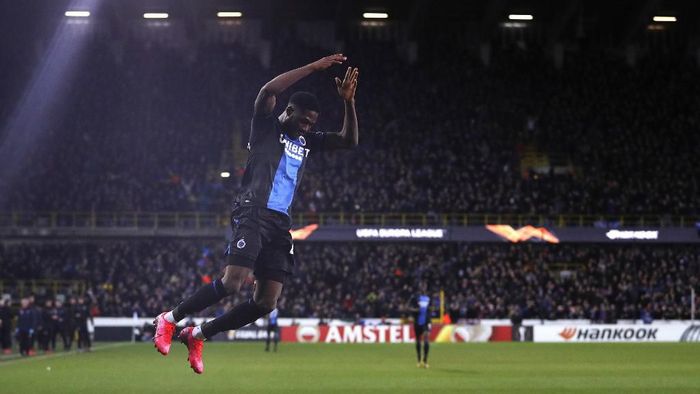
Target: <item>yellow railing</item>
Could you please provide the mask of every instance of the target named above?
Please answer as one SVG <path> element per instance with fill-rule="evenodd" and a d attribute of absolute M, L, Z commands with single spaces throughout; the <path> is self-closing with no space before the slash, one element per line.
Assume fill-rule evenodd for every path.
<path fill-rule="evenodd" d="M 316 223 L 322 225 L 351 225 L 384 226 L 392 225 L 431 226 L 473 226 L 491 224 L 506 224 L 514 226 L 532 225 L 562 227 L 588 227 L 616 223 L 620 226 L 635 227 L 691 227 L 700 221 L 698 217 L 663 215 L 547 215 L 525 214 L 478 214 L 456 213 L 429 214 L 423 213 L 362 213 L 329 212 L 325 213 L 293 213 L 294 226 Z M 189 212 L 13 212 L 0 214 L 0 228 L 130 228 L 139 229 L 174 228 L 197 229 L 224 227 L 229 224 L 229 213 Z"/>
<path fill-rule="evenodd" d="M 38 228 L 132 228 L 136 229 L 159 228 L 190 228 L 194 229 L 220 227 L 228 223 L 228 215 L 203 212 L 14 212 L 10 213 L 0 213 L 0 228 L 14 227 L 19 228 L 25 227 Z"/>
<path fill-rule="evenodd" d="M 533 225 L 563 227 L 581 227 L 602 226 L 608 224 L 616 223 L 620 226 L 677 227 L 691 227 L 700 219 L 682 216 L 660 215 L 547 215 L 525 214 L 478 214 L 456 213 L 430 214 L 418 213 L 303 213 L 293 215 L 295 223 L 302 224 L 310 223 L 331 224 L 377 225 L 381 226 L 390 225 L 448 226 L 474 226 L 490 224 L 506 224 L 516 226 Z"/>
<path fill-rule="evenodd" d="M 37 295 L 48 294 L 60 294 L 58 293 L 81 295 L 85 293 L 86 289 L 86 283 L 81 280 L 64 280 L 42 279 L 28 279 L 26 280 L 0 280 L 0 293 L 11 293 L 20 298 L 33 294 Z"/>

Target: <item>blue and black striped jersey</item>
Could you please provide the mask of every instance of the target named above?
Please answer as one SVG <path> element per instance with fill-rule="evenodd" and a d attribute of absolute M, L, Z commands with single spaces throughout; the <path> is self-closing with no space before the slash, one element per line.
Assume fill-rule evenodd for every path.
<path fill-rule="evenodd" d="M 277 117 L 270 115 L 262 117 L 253 117 L 251 124 L 251 131 L 248 144 L 249 155 L 242 181 L 241 202 L 247 204 L 270 209 L 291 216 L 291 207 L 296 190 L 301 181 L 306 162 L 311 154 L 321 150 L 325 133 L 317 132 L 309 133 L 294 139 L 285 134 Z"/>
<path fill-rule="evenodd" d="M 430 304 L 430 297 L 419 293 L 416 297 L 412 297 L 411 302 L 417 310 L 414 315 L 414 322 L 419 325 L 424 325 L 430 322 L 430 312 L 429 308 Z"/>

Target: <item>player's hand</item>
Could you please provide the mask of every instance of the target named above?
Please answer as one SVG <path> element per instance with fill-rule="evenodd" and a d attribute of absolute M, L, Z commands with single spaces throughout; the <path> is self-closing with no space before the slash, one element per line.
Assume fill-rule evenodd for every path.
<path fill-rule="evenodd" d="M 335 64 L 341 64 L 347 59 L 344 55 L 340 54 L 336 54 L 324 57 L 310 64 L 311 68 L 315 71 L 320 71 L 325 70 Z"/>
<path fill-rule="evenodd" d="M 348 67 L 345 75 L 342 81 L 336 77 L 335 82 L 337 87 L 338 95 L 346 101 L 350 101 L 354 99 L 356 89 L 358 81 L 359 69 L 357 68 Z"/>

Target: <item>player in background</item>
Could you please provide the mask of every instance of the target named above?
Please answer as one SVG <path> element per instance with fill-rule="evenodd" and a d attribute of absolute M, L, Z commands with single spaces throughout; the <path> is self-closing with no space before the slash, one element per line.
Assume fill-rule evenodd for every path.
<path fill-rule="evenodd" d="M 428 359 L 431 325 L 430 321 L 431 303 L 431 299 L 427 291 L 427 283 L 421 283 L 419 293 L 412 297 L 409 303 L 409 309 L 413 315 L 414 329 L 416 345 L 417 363 L 417 367 L 422 368 L 429 368 Z M 423 350 L 421 355 L 421 343 Z"/>
<path fill-rule="evenodd" d="M 37 316 L 33 309 L 29 298 L 21 298 L 21 307 L 18 313 L 18 319 L 16 333 L 19 344 L 19 348 L 21 356 L 28 356 L 32 355 L 32 338 L 37 327 L 38 327 Z"/>
<path fill-rule="evenodd" d="M 227 250 L 228 261 L 223 277 L 202 287 L 172 310 L 159 315 L 153 323 L 157 326 L 153 344 L 162 355 L 168 354 L 177 322 L 218 302 L 226 297 L 237 293 L 250 274 L 254 274 L 257 280 L 253 298 L 236 306 L 224 314 L 199 326 L 184 328 L 178 338 L 188 347 L 190 367 L 197 373 L 203 373 L 202 352 L 204 341 L 219 332 L 241 328 L 274 310 L 286 279 L 294 270 L 294 250 L 290 233 L 291 225 L 290 208 L 308 158 L 320 151 L 353 148 L 358 144 L 358 125 L 355 107 L 355 94 L 359 72 L 357 68 L 348 67 L 343 79 L 335 78 L 337 92 L 343 102 L 345 112 L 341 132 L 318 132 L 312 131 L 318 119 L 320 108 L 316 96 L 305 91 L 292 94 L 282 113 L 276 116 L 277 97 L 302 78 L 344 62 L 347 58 L 341 54 L 335 54 L 281 74 L 271 80 L 261 88 L 255 101 L 248 146 L 249 156 L 241 183 L 241 190 L 234 202 L 231 220 L 233 239 Z"/>
<path fill-rule="evenodd" d="M 45 353 L 49 353 L 55 350 L 55 340 L 53 316 L 53 300 L 47 299 L 44 307 L 41 311 L 41 324 L 39 330 L 39 337 L 40 341 L 39 346 Z"/>
<path fill-rule="evenodd" d="M 77 344 L 79 351 L 91 351 L 91 340 L 88 328 L 88 319 L 94 325 L 93 317 L 91 316 L 89 304 L 86 301 L 82 296 L 78 298 L 78 305 L 73 309 L 75 322 L 77 323 L 78 333 L 78 342 Z"/>
<path fill-rule="evenodd" d="M 12 323 L 14 318 L 14 314 L 10 306 L 10 299 L 0 299 L 0 343 L 2 347 L 2 354 L 12 354 Z"/>
<path fill-rule="evenodd" d="M 274 309 L 268 316 L 267 323 L 267 329 L 266 344 L 265 351 L 269 352 L 270 343 L 271 337 L 273 337 L 274 345 L 274 352 L 277 352 L 279 337 L 280 332 L 278 324 L 278 316 L 279 312 L 278 309 Z"/>

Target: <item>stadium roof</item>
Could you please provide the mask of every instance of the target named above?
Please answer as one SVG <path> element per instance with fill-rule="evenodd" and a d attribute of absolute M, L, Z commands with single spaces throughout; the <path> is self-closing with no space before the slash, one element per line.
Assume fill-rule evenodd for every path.
<path fill-rule="evenodd" d="M 565 0 L 463 0 L 459 2 L 418 0 L 376 0 L 364 1 L 340 0 L 262 0 L 253 1 L 233 0 L 122 0 L 118 1 L 96 0 L 2 0 L 4 10 L 14 11 L 2 13 L 3 24 L 34 23 L 42 18 L 61 18 L 68 9 L 100 8 L 91 11 L 91 18 L 115 25 L 134 19 L 141 18 L 144 12 L 167 12 L 172 19 L 183 20 L 195 27 L 200 23 L 210 18 L 216 18 L 217 11 L 241 11 L 244 18 L 264 20 L 272 26 L 295 20 L 319 20 L 334 21 L 339 28 L 361 20 L 363 12 L 385 12 L 389 14 L 389 20 L 406 24 L 412 35 L 419 35 L 443 27 L 447 23 L 465 26 L 476 35 L 483 38 L 491 36 L 512 13 L 533 15 L 533 22 L 546 36 L 556 39 L 576 36 L 581 31 L 603 33 L 624 42 L 646 30 L 655 15 L 678 17 L 672 27 L 687 36 L 698 36 L 700 32 L 700 1 L 680 0 Z"/>

